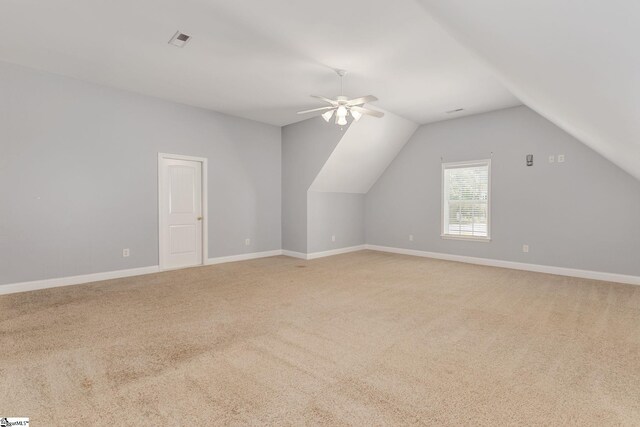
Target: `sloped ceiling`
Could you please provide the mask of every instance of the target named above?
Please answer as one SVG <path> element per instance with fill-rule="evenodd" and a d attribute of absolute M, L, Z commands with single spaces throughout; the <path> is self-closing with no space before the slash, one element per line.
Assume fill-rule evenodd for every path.
<path fill-rule="evenodd" d="M 530 0 L 526 1 L 498 0 L 469 1 L 465 0 L 420 0 L 427 11 L 461 43 L 493 69 L 507 87 L 524 103 L 640 180 L 640 50 L 637 45 L 640 38 L 640 1 L 564 0 Z"/>
<path fill-rule="evenodd" d="M 394 114 L 386 112 L 384 117 L 376 118 L 365 116 L 358 122 L 351 123 L 338 144 L 331 154 L 308 190 L 323 192 L 361 193 L 367 193 L 380 176 L 417 129 L 418 125 Z"/>
<path fill-rule="evenodd" d="M 308 95 L 315 94 L 333 97 L 339 94 L 339 81 L 333 69 L 340 68 L 349 70 L 345 80 L 345 95 L 354 97 L 372 94 L 381 99 L 376 105 L 421 124 L 521 104 L 483 64 L 473 58 L 414 1 L 364 0 L 324 0 L 320 1 L 266 0 L 2 0 L 0 10 L 0 60 L 281 126 L 308 118 L 295 112 L 322 104 Z M 177 29 L 193 37 L 183 49 L 170 46 L 167 42 Z M 464 107 L 464 112 L 449 115 L 446 111 Z"/>

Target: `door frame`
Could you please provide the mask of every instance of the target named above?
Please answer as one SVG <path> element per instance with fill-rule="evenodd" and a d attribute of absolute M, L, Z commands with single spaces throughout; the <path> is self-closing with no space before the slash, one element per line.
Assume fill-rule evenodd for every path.
<path fill-rule="evenodd" d="M 162 202 L 165 195 L 162 176 L 162 160 L 167 159 L 191 161 L 201 163 L 201 187 L 202 227 L 202 256 L 201 265 L 205 265 L 208 260 L 208 205 L 207 196 L 208 192 L 207 187 L 207 168 L 208 162 L 207 158 L 183 155 L 164 153 L 158 153 L 158 207 L 158 264 L 160 270 L 166 270 L 163 254 L 162 226 L 161 215 Z"/>

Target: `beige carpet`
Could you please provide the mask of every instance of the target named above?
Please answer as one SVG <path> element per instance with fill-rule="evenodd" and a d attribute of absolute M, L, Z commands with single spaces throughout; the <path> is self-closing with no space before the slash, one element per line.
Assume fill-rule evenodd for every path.
<path fill-rule="evenodd" d="M 29 416 L 33 425 L 152 425 L 445 425 L 640 425 L 640 287 L 366 251 L 309 261 L 278 257 L 184 270 L 0 297 L 0 416 Z"/>

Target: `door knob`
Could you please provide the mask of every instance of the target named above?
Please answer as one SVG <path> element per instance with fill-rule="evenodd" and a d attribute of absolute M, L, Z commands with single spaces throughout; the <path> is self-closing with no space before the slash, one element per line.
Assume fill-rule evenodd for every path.
<path fill-rule="evenodd" d="M 198 219 L 196 220 L 200 221 L 204 218 L 201 216 L 200 216 L 196 218 Z"/>

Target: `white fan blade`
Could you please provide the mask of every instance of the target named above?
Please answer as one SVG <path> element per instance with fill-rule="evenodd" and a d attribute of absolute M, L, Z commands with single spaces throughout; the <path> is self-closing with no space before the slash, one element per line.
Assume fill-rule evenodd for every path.
<path fill-rule="evenodd" d="M 330 106 L 328 107 L 322 107 L 308 110 L 302 111 L 297 112 L 297 114 L 304 114 L 323 111 L 329 110 L 334 108 L 336 107 Z"/>
<path fill-rule="evenodd" d="M 351 106 L 350 109 L 357 112 L 364 114 L 373 116 L 379 118 L 383 117 L 385 113 L 378 111 L 364 108 L 356 106 Z"/>
<path fill-rule="evenodd" d="M 323 100 L 323 101 L 327 102 L 333 106 L 337 106 L 338 104 L 338 102 L 322 96 L 315 95 L 311 95 L 311 97 L 312 97 Z"/>
<path fill-rule="evenodd" d="M 350 100 L 347 103 L 347 105 L 351 106 L 364 105 L 362 104 L 373 102 L 378 100 L 378 98 L 372 95 L 367 95 L 369 96 L 366 96 Z"/>

